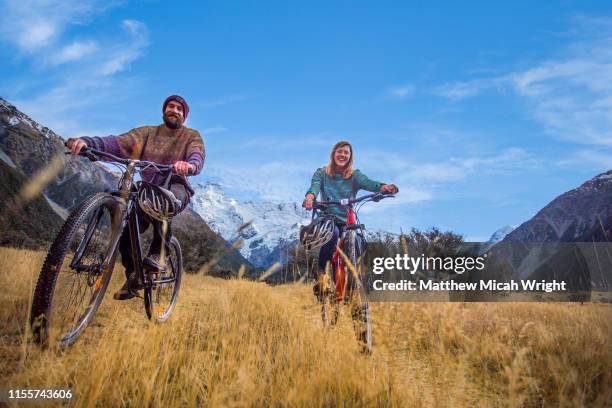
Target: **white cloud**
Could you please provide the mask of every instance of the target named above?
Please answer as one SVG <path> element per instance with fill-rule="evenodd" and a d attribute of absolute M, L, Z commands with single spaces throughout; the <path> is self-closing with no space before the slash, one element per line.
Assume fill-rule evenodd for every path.
<path fill-rule="evenodd" d="M 462 81 L 444 84 L 434 88 L 433 93 L 436 95 L 455 101 L 461 100 L 470 97 L 474 96 L 480 93 L 484 90 L 499 85 L 501 81 L 497 79 L 482 79 L 478 80 L 469 81 L 461 82 Z"/>
<path fill-rule="evenodd" d="M 38 48 L 43 47 L 48 44 L 57 33 L 57 28 L 54 24 L 44 21 L 38 20 L 40 21 L 33 21 L 29 27 L 21 32 L 17 38 L 17 43 L 21 48 L 29 51 Z"/>
<path fill-rule="evenodd" d="M 35 80 L 28 78 L 28 86 L 23 86 L 23 81 L 17 80 L 14 85 L 5 84 L 5 96 L 10 98 L 20 109 L 60 134 L 68 136 L 84 134 L 88 120 L 94 111 L 99 115 L 106 103 L 125 99 L 140 79 L 117 75 L 130 69 L 130 64 L 142 56 L 149 43 L 148 29 L 144 23 L 128 19 L 121 23 L 122 30 L 106 30 L 102 36 L 95 38 L 84 37 L 82 28 L 77 39 L 71 30 L 76 26 L 85 26 L 94 22 L 93 17 L 102 13 L 119 2 L 98 0 L 62 1 L 39 0 L 5 1 L 4 13 L 0 15 L 0 39 L 17 47 L 26 63 L 31 63 L 44 80 Z"/>
<path fill-rule="evenodd" d="M 491 88 L 510 89 L 527 103 L 531 116 L 543 125 L 546 132 L 559 138 L 582 144 L 612 146 L 612 19 L 591 19 L 583 17 L 577 20 L 573 31 L 574 41 L 569 44 L 563 57 L 541 62 L 531 68 L 492 78 L 486 78 L 440 85 L 433 91 L 437 94 L 454 101 L 476 95 Z M 593 30 L 593 25 L 599 29 Z"/>
<path fill-rule="evenodd" d="M 120 79 L 109 77 L 82 75 L 72 77 L 68 80 L 57 83 L 52 87 L 42 92 L 22 98 L 15 99 L 11 101 L 19 109 L 27 114 L 43 125 L 48 127 L 60 135 L 67 137 L 86 135 L 110 134 L 115 129 L 107 129 L 101 133 L 91 133 L 87 118 L 91 116 L 92 110 L 97 109 L 110 101 L 120 101 L 125 99 L 129 93 L 134 91 L 135 84 L 133 79 Z M 114 126 L 113 122 L 109 122 L 109 126 Z"/>
<path fill-rule="evenodd" d="M 516 171 L 534 163 L 530 155 L 521 149 L 511 148 L 491 155 L 479 157 L 473 156 L 462 158 L 452 157 L 438 163 L 419 163 L 411 162 L 399 155 L 373 151 L 369 152 L 359 161 L 370 177 L 397 184 L 402 192 L 394 200 L 387 200 L 367 210 L 368 213 L 378 213 L 393 208 L 405 206 L 434 199 L 437 193 L 453 182 L 467 179 L 475 174 Z M 239 160 L 234 162 L 212 163 L 207 164 L 205 174 L 221 184 L 225 189 L 243 197 L 278 202 L 294 202 L 300 200 L 308 187 L 313 172 L 322 163 L 302 158 L 299 163 L 289 160 L 278 160 L 260 163 L 256 159 L 247 162 Z"/>
<path fill-rule="evenodd" d="M 334 133 L 327 131 L 313 133 L 295 133 L 279 135 L 266 135 L 249 137 L 248 140 L 241 142 L 240 149 L 253 148 L 265 149 L 265 151 L 278 151 L 289 150 L 294 151 L 298 150 L 302 152 L 309 150 L 316 150 L 317 154 L 322 149 L 331 151 L 334 144 L 343 138 Z M 323 156 L 322 164 L 325 161 L 325 156 Z"/>
<path fill-rule="evenodd" d="M 579 166 L 582 168 L 594 168 L 599 170 L 597 171 L 602 171 L 612 169 L 612 154 L 608 151 L 597 151 L 589 149 L 583 149 L 575 152 L 570 156 L 558 161 L 556 164 L 564 166 Z"/>
<path fill-rule="evenodd" d="M 242 101 L 250 99 L 245 95 L 230 95 L 211 100 L 204 101 L 199 103 L 198 105 L 203 108 L 210 108 L 224 106 L 233 103 Z"/>
<path fill-rule="evenodd" d="M 48 46 L 53 45 L 70 25 L 76 25 L 85 24 L 93 16 L 100 13 L 117 4 L 117 1 L 79 0 L 4 0 L 2 4 L 2 14 L 0 14 L 0 34 L 5 40 L 14 44 L 23 52 L 28 53 L 36 52 Z"/>
<path fill-rule="evenodd" d="M 447 161 L 436 163 L 420 163 L 412 165 L 407 171 L 402 174 L 402 178 L 419 184 L 451 182 L 464 179 L 477 172 L 479 173 L 509 171 L 514 171 L 531 167 L 538 164 L 537 160 L 533 158 L 522 149 L 518 148 L 509 148 L 499 153 L 488 156 L 476 157 L 467 157 L 463 158 L 451 157 Z"/>
<path fill-rule="evenodd" d="M 88 41 L 77 41 L 73 42 L 68 45 L 64 46 L 57 54 L 52 56 L 52 64 L 57 65 L 62 64 L 67 62 L 76 61 L 81 59 L 97 51 L 98 47 L 97 42 L 90 40 Z"/>
<path fill-rule="evenodd" d="M 222 126 L 216 126 L 208 128 L 207 128 L 202 131 L 201 130 L 201 134 L 205 136 L 208 135 L 216 133 L 220 133 L 228 131 L 228 129 Z"/>
<path fill-rule="evenodd" d="M 300 200 L 304 195 L 308 187 L 312 174 L 317 167 L 316 165 L 298 164 L 294 162 L 274 161 L 260 163 L 255 159 L 246 163 L 212 163 L 205 168 L 206 176 L 215 178 L 226 190 L 249 197 L 255 197 L 263 200 L 277 202 L 295 202 Z"/>
<path fill-rule="evenodd" d="M 386 94 L 389 98 L 397 100 L 402 100 L 412 96 L 415 92 L 415 89 L 413 85 L 402 85 L 400 86 L 392 86 L 387 89 Z"/>
<path fill-rule="evenodd" d="M 102 56 L 103 62 L 98 72 L 103 75 L 111 75 L 124 70 L 128 68 L 131 63 L 142 56 L 144 49 L 149 45 L 148 34 L 148 29 L 144 23 L 134 20 L 124 20 L 121 25 L 128 34 L 128 39 L 124 41 L 107 46 L 106 50 Z"/>

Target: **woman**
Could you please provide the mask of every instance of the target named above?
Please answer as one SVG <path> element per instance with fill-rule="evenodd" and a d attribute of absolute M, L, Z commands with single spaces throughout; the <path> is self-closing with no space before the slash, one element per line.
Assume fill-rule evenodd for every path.
<path fill-rule="evenodd" d="M 342 199 L 354 198 L 359 190 L 363 189 L 368 191 L 395 194 L 400 190 L 394 185 L 371 180 L 357 169 L 353 169 L 353 153 L 351 144 L 346 141 L 339 141 L 333 148 L 330 155 L 330 161 L 328 165 L 317 170 L 313 175 L 311 185 L 302 204 L 307 209 L 312 209 L 314 200 L 320 192 L 322 201 L 338 201 Z M 325 214 L 335 216 L 335 224 L 332 239 L 321 247 L 319 255 L 319 274 L 325 273 L 327 263 L 331 261 L 338 239 L 342 232 L 342 227 L 346 220 L 346 208 L 338 206 L 329 206 Z M 318 284 L 314 289 L 318 296 Z"/>

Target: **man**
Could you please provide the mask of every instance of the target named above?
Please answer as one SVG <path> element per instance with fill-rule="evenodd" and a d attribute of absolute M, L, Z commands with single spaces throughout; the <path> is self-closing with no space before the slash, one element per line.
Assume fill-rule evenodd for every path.
<path fill-rule="evenodd" d="M 162 164 L 174 164 L 176 174 L 171 176 L 168 188 L 181 203 L 181 211 L 185 208 L 194 192 L 185 176 L 199 174 L 204 164 L 205 152 L 203 140 L 197 131 L 183 126 L 189 112 L 189 106 L 182 96 L 171 95 L 163 102 L 163 124 L 156 126 L 145 126 L 136 128 L 119 136 L 71 138 L 66 143 L 72 154 L 77 154 L 86 146 L 124 158 L 150 161 Z M 141 209 L 137 212 L 140 231 L 144 232 L 151 223 L 154 228 L 154 235 L 145 264 L 154 267 L 159 267 L 158 259 L 161 251 L 161 243 L 165 241 L 162 223 L 146 215 Z M 133 264 L 127 228 L 121 238 L 119 247 L 127 279 L 125 284 L 113 297 L 118 300 L 130 299 L 136 295 L 130 289 L 129 281 L 133 271 Z M 145 170 L 142 175 L 144 181 L 159 185 L 166 181 L 166 176 L 152 170 Z M 170 237 L 170 225 L 168 225 L 168 232 L 166 236 Z"/>

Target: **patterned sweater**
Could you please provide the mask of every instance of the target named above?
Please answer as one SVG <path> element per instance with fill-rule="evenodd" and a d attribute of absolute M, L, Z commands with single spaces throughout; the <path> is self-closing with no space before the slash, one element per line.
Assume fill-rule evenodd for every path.
<path fill-rule="evenodd" d="M 202 169 L 205 158 L 205 152 L 204 143 L 199 133 L 195 130 L 183 126 L 177 130 L 172 130 L 163 124 L 158 126 L 145 126 L 136 128 L 118 136 L 96 137 L 82 137 L 86 142 L 88 146 L 123 158 L 138 160 L 145 160 L 163 164 L 172 164 L 178 161 L 186 161 L 195 167 L 194 175 L 199 174 Z M 161 185 L 167 177 L 152 169 L 148 169 L 143 172 L 142 177 L 146 181 Z M 191 196 L 195 193 L 184 176 L 173 175 L 173 180 L 184 184 Z"/>
<path fill-rule="evenodd" d="M 311 193 L 316 197 L 320 192 L 322 201 L 338 201 L 342 199 L 355 198 L 358 191 L 362 189 L 373 192 L 378 192 L 384 183 L 372 180 L 358 170 L 354 170 L 352 176 L 345 180 L 340 173 L 336 173 L 333 177 L 328 176 L 325 170 L 325 166 L 316 170 L 312 178 L 311 185 L 306 194 Z M 327 213 L 333 215 L 341 222 L 346 222 L 346 208 L 339 206 L 329 206 Z"/>

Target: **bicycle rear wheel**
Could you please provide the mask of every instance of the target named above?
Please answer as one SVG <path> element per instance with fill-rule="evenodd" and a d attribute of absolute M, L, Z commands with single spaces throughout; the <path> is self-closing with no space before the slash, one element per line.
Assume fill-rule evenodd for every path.
<path fill-rule="evenodd" d="M 359 254 L 357 248 L 357 239 L 355 231 L 348 231 L 345 238 L 345 243 L 346 255 L 351 264 L 346 266 L 347 270 L 347 301 L 350 307 L 352 320 L 356 335 L 362 351 L 367 354 L 371 354 L 373 349 L 373 341 L 371 317 L 369 307 L 366 291 L 363 281 L 362 254 Z"/>
<path fill-rule="evenodd" d="M 146 283 L 144 292 L 145 308 L 148 319 L 154 318 L 158 322 L 163 322 L 168 319 L 173 312 L 177 302 L 179 293 L 183 269 L 182 264 L 182 254 L 179 242 L 175 237 L 172 237 L 169 244 L 170 249 L 168 254 L 166 254 L 163 270 L 158 273 L 149 276 L 150 281 Z"/>
<path fill-rule="evenodd" d="M 117 199 L 110 194 L 98 193 L 87 198 L 71 212 L 52 245 L 45 260 L 39 276 L 33 298 L 30 319 L 33 336 L 36 341 L 47 345 L 56 341 L 60 347 L 67 347 L 74 343 L 92 319 L 102 301 L 110 279 L 116 258 L 116 246 L 111 248 L 111 234 L 118 225 L 119 205 Z"/>

